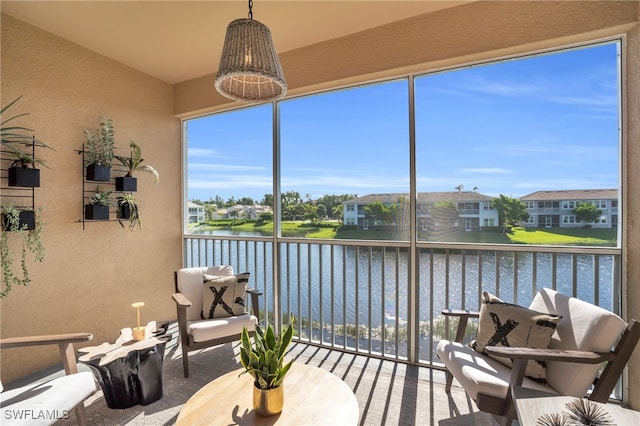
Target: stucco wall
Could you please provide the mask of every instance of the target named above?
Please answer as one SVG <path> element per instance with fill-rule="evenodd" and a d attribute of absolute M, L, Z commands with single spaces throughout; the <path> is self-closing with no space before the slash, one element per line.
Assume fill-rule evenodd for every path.
<path fill-rule="evenodd" d="M 344 85 L 353 84 L 372 79 L 403 75 L 409 72 L 422 72 L 505 56 L 545 49 L 622 33 L 630 28 L 637 20 L 637 3 L 606 1 L 599 2 L 505 1 L 479 1 L 414 17 L 350 35 L 291 51 L 283 52 L 279 55 L 289 88 L 287 96 Z M 184 116 L 229 108 L 229 100 L 218 94 L 213 86 L 214 74 L 175 84 L 175 115 Z"/>
<path fill-rule="evenodd" d="M 626 89 L 623 96 L 625 144 L 623 148 L 624 161 L 623 166 L 623 190 L 625 195 L 624 214 L 623 219 L 625 225 L 624 229 L 626 234 L 623 256 L 624 269 L 626 273 L 625 279 L 627 317 L 640 321 L 640 27 L 636 26 L 627 36 L 626 63 L 624 67 Z M 636 349 L 629 364 L 628 373 L 628 395 L 630 406 L 640 411 L 640 344 Z M 640 16 L 640 2 L 638 6 L 638 16 Z"/>
<path fill-rule="evenodd" d="M 144 301 L 143 320 L 175 318 L 175 309 L 170 297 L 173 289 L 173 270 L 181 266 L 181 144 L 180 121 L 172 116 L 173 98 L 172 87 L 88 50 L 3 14 L 1 25 L 1 105 L 6 105 L 18 96 L 23 95 L 14 112 L 30 112 L 23 124 L 35 130 L 38 138 L 55 148 L 55 152 L 43 152 L 49 168 L 41 168 L 41 187 L 36 190 L 35 203 L 44 208 L 43 217 L 46 224 L 43 234 L 46 256 L 44 263 L 30 265 L 32 284 L 14 288 L 6 299 L 0 301 L 2 337 L 26 335 L 87 331 L 94 334 L 93 344 L 116 339 L 121 328 L 134 325 L 136 312 L 130 306 L 131 302 Z M 97 127 L 101 114 L 113 119 L 116 132 L 116 148 L 123 154 L 127 153 L 130 139 L 142 146 L 145 162 L 154 166 L 160 173 L 160 183 L 154 184 L 151 175 L 142 174 L 139 178 L 137 195 L 142 208 L 142 231 L 127 232 L 116 222 L 82 224 L 77 222 L 82 216 L 82 160 L 78 152 L 84 142 L 83 129 Z M 39 349 L 14 349 L 2 351 L 1 369 L 3 383 L 59 361 L 57 346 Z"/>

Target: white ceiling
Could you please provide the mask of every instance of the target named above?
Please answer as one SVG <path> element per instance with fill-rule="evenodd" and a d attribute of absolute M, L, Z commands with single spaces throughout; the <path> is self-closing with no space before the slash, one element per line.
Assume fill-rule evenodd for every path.
<path fill-rule="evenodd" d="M 131 1 L 2 1 L 0 3 L 1 11 L 145 73 L 172 84 L 217 72 L 220 54 L 228 22 L 238 18 L 246 18 L 248 14 L 247 0 L 217 1 L 155 1 L 151 0 Z M 410 17 L 462 4 L 469 1 L 438 1 L 434 0 L 408 1 L 314 1 L 308 0 L 286 1 L 254 0 L 252 17 L 270 27 L 276 48 L 281 53 L 323 41 L 333 39 Z"/>

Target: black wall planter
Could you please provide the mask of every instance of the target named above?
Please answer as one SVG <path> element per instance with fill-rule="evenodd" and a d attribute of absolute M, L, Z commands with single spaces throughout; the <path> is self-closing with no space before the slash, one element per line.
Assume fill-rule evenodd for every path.
<path fill-rule="evenodd" d="M 119 210 L 118 217 L 121 219 L 129 219 L 131 215 L 131 209 L 129 205 L 127 204 L 122 204 L 119 206 Z"/>
<path fill-rule="evenodd" d="M 19 212 L 19 227 L 22 229 L 31 230 L 35 229 L 35 212 L 31 210 L 24 210 Z M 11 231 L 9 221 L 5 214 L 3 214 L 2 222 L 6 231 Z"/>
<path fill-rule="evenodd" d="M 131 192 L 137 192 L 137 178 L 133 177 L 125 176 L 123 177 L 116 177 L 116 191 Z"/>
<path fill-rule="evenodd" d="M 110 174 L 111 168 L 107 166 L 98 165 L 94 164 L 87 165 L 86 178 L 88 180 L 95 181 L 106 182 L 110 181 Z"/>
<path fill-rule="evenodd" d="M 40 170 L 38 169 L 26 167 L 10 167 L 8 171 L 8 185 L 14 187 L 40 187 Z"/>
<path fill-rule="evenodd" d="M 85 220 L 109 220 L 109 206 L 97 205 L 89 204 L 85 206 Z"/>

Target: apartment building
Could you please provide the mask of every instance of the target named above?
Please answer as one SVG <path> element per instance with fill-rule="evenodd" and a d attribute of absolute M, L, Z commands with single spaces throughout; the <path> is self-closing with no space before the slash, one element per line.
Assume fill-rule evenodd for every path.
<path fill-rule="evenodd" d="M 538 191 L 519 198 L 525 204 L 530 216 L 528 220 L 523 222 L 523 227 L 536 228 L 569 228 L 582 227 L 588 224 L 577 220 L 576 215 L 573 211 L 578 205 L 585 202 L 593 204 L 601 213 L 599 219 L 590 225 L 595 228 L 614 228 L 618 226 L 619 217 L 618 210 L 618 194 L 616 189 L 590 189 L 588 190 L 570 190 Z"/>
<path fill-rule="evenodd" d="M 455 191 L 453 192 L 421 192 L 417 194 L 417 213 L 418 229 L 424 231 L 432 230 L 445 227 L 449 228 L 454 227 L 460 228 L 466 231 L 478 231 L 483 227 L 498 226 L 498 213 L 491 207 L 492 197 L 473 191 Z M 356 198 L 343 203 L 343 225 L 356 225 L 360 229 L 367 229 L 378 226 L 383 225 L 383 221 L 379 218 L 367 214 L 365 207 L 375 202 L 380 202 L 387 206 L 397 205 L 399 207 L 393 224 L 400 224 L 409 208 L 402 208 L 403 203 L 408 203 L 408 193 L 387 193 L 385 194 L 371 194 Z M 444 204 L 451 201 L 456 207 L 456 211 L 448 210 Z"/>

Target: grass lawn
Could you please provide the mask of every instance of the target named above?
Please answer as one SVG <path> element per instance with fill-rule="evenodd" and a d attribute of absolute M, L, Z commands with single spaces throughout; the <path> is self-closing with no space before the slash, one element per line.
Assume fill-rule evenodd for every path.
<path fill-rule="evenodd" d="M 569 229 L 565 228 L 537 229 L 532 229 L 516 228 L 513 232 L 513 234 L 509 234 L 509 238 L 513 243 L 524 244 L 564 245 L 614 246 L 616 246 L 617 242 L 617 229 L 611 229 L 575 228 Z"/>
<path fill-rule="evenodd" d="M 505 244 L 558 245 L 617 246 L 617 229 L 570 228 L 536 229 L 515 228 L 509 235 L 495 232 L 455 232 L 438 236 L 437 242 L 449 242 Z M 390 229 L 380 230 L 371 229 L 367 230 L 355 229 L 340 230 L 336 222 L 325 222 L 313 224 L 305 221 L 283 221 L 282 226 L 282 236 L 287 237 L 297 237 L 327 239 L 396 240 L 401 239 Z M 229 221 L 219 221 L 214 224 L 198 226 L 198 230 L 232 229 L 239 231 L 258 232 L 264 235 L 273 235 L 273 222 L 256 222 L 248 221 L 234 225 Z"/>

